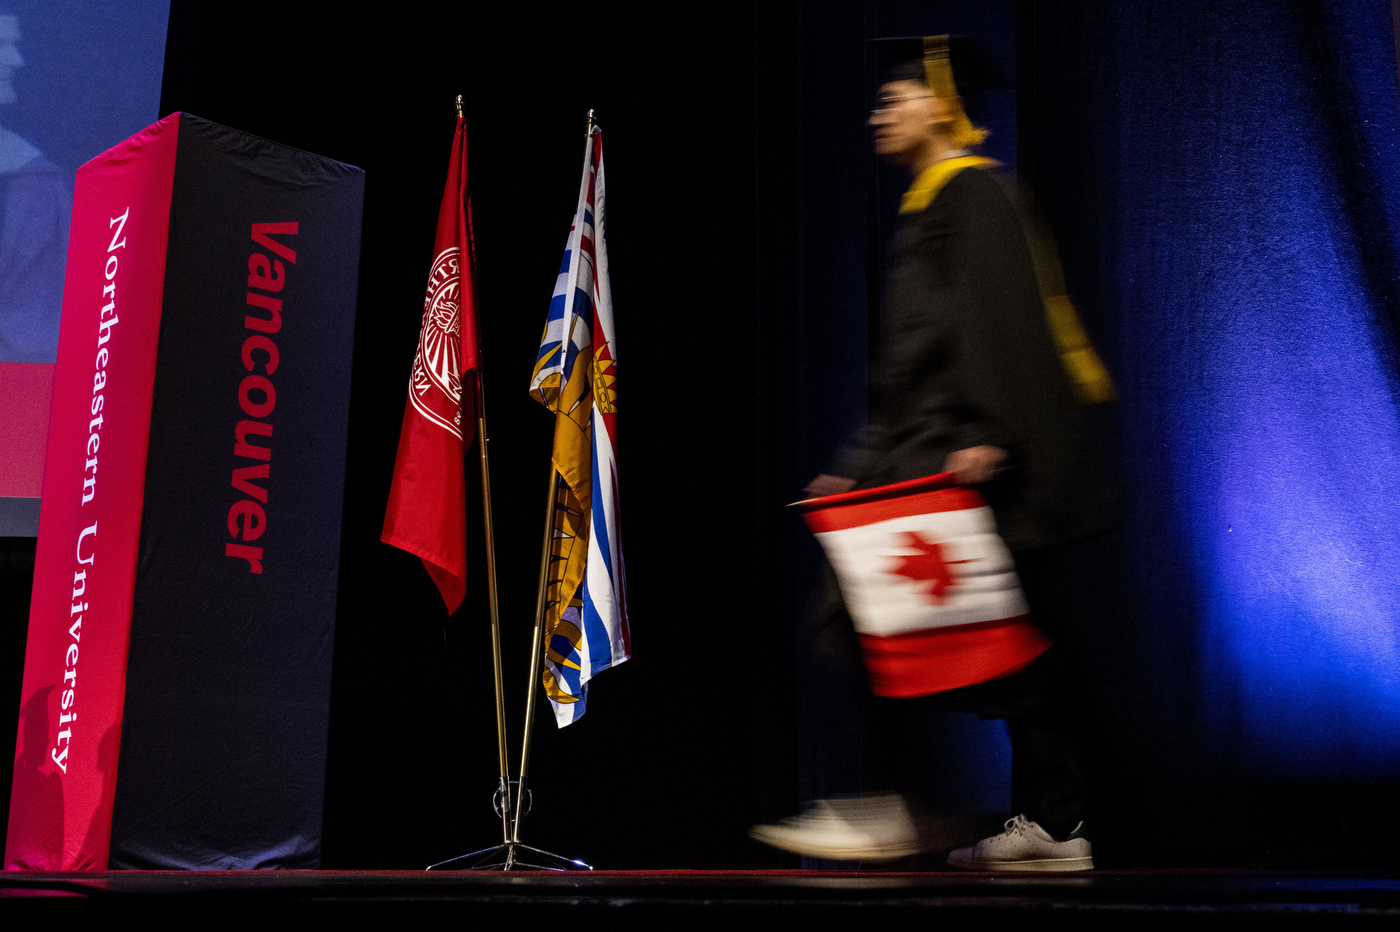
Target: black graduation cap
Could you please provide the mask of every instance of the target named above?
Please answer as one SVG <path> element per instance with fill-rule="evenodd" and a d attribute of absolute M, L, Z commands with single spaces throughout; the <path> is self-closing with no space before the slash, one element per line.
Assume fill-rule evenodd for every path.
<path fill-rule="evenodd" d="M 1011 87 L 1011 83 L 1000 71 L 990 56 L 984 43 L 975 35 L 943 35 L 922 37 L 888 37 L 869 40 L 875 47 L 882 82 L 898 80 L 910 80 L 929 83 L 930 62 L 946 62 L 932 67 L 944 75 L 951 73 L 951 84 L 937 74 L 934 81 L 944 84 L 941 88 L 930 85 L 939 96 L 974 97 L 984 91 L 1003 90 Z"/>
<path fill-rule="evenodd" d="M 974 35 L 939 35 L 918 37 L 892 37 L 867 40 L 874 44 L 882 83 L 893 81 L 914 81 L 925 84 L 940 98 L 960 97 L 966 109 L 976 112 L 978 98 L 982 92 L 1009 88 L 1011 84 L 997 68 L 983 43 Z M 960 143 L 966 146 L 975 145 L 985 137 L 986 131 L 974 128 L 964 113 L 957 135 Z"/>

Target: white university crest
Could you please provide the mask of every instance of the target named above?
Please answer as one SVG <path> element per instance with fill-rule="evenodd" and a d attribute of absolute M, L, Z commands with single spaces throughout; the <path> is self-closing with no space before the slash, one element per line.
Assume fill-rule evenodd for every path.
<path fill-rule="evenodd" d="M 460 356 L 461 334 L 460 289 L 460 249 L 454 246 L 442 251 L 436 258 L 430 273 L 425 300 L 424 316 L 417 353 L 411 375 L 410 398 L 416 410 L 431 422 L 449 431 L 460 439 L 462 435 L 460 406 L 461 390 Z"/>

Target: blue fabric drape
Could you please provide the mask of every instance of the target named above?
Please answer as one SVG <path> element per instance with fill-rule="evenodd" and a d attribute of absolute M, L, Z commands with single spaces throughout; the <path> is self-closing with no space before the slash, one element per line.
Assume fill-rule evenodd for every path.
<path fill-rule="evenodd" d="M 1119 382 L 1125 554 L 1129 571 L 1121 607 L 1157 745 L 1176 768 L 1203 776 L 1320 780 L 1400 777 L 1400 418 L 1396 398 L 1395 322 L 1400 316 L 1400 165 L 1395 46 L 1389 4 L 1379 3 L 1138 2 L 1034 5 L 1034 152 L 1028 161 L 1047 212 L 1060 231 L 1068 278 Z"/>

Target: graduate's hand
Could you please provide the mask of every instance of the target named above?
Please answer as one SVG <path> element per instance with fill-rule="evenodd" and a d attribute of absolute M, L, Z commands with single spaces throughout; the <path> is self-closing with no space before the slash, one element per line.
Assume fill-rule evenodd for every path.
<path fill-rule="evenodd" d="M 991 479 L 1008 456 L 1006 449 L 989 445 L 981 445 L 951 452 L 945 460 L 944 471 L 953 473 L 957 482 L 963 485 L 978 485 Z"/>
<path fill-rule="evenodd" d="M 845 477 L 834 476 L 826 474 L 821 474 L 815 477 L 803 490 L 810 499 L 849 491 L 855 486 L 856 480 Z"/>

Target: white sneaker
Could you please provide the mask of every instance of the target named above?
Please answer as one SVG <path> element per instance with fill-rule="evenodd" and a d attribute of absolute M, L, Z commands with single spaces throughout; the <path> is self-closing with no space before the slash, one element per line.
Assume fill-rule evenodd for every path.
<path fill-rule="evenodd" d="M 952 851 L 948 857 L 948 865 L 970 870 L 1007 871 L 1073 871 L 1094 869 L 1090 842 L 1079 834 L 1083 826 L 1082 821 L 1064 842 L 1057 842 L 1036 823 L 1019 814 L 1006 822 L 1004 833 L 980 841 L 975 846 Z"/>
<path fill-rule="evenodd" d="M 838 860 L 891 860 L 918 853 L 921 849 L 916 829 L 902 796 L 885 796 L 842 798 L 816 801 L 811 809 L 799 816 L 786 818 L 776 825 L 756 825 L 748 834 L 756 840 L 779 849 L 807 856 Z"/>

